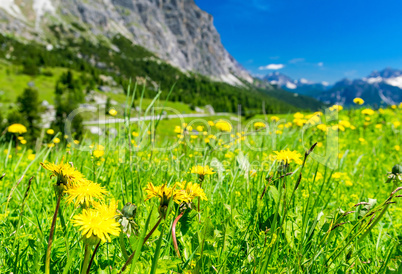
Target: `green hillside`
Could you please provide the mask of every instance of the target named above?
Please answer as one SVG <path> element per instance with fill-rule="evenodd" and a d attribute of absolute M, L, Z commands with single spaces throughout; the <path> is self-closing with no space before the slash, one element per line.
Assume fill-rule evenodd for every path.
<path fill-rule="evenodd" d="M 157 93 L 158 89 L 162 90 L 161 99 L 176 102 L 180 102 L 192 106 L 204 106 L 210 103 L 216 111 L 229 112 L 237 112 L 240 103 L 244 112 L 260 113 L 264 102 L 266 113 L 284 113 L 302 110 L 315 110 L 322 106 L 319 102 L 307 97 L 294 98 L 294 95 L 280 90 L 273 90 L 259 89 L 249 85 L 241 87 L 233 86 L 226 83 L 212 81 L 207 77 L 193 73 L 185 73 L 157 58 L 154 54 L 139 46 L 134 45 L 128 40 L 121 36 L 114 37 L 111 41 L 112 45 L 105 42 L 100 42 L 96 45 L 86 40 L 69 38 L 68 30 L 64 30 L 64 40 L 60 41 L 60 45 L 51 50 L 47 50 L 45 46 L 32 42 L 25 44 L 12 38 L 0 35 L 0 58 L 8 62 L 2 62 L 0 73 L 0 89 L 10 94 L 3 99 L 13 101 L 30 81 L 39 90 L 40 98 L 52 102 L 55 83 L 62 73 L 69 69 L 75 71 L 80 75 L 85 75 L 85 79 L 81 81 L 83 86 L 87 90 L 96 90 L 98 86 L 104 84 L 101 75 L 111 76 L 120 87 L 126 89 L 130 79 L 146 85 L 144 92 L 144 98 L 153 98 Z M 53 28 L 54 33 L 62 37 L 56 30 L 61 28 Z M 167 98 L 169 91 L 174 86 L 171 96 Z"/>

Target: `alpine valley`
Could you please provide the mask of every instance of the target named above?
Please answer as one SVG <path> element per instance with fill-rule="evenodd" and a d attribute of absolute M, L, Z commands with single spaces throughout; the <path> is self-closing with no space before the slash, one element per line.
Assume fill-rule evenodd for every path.
<path fill-rule="evenodd" d="M 242 113 L 257 113 L 263 109 L 268 113 L 277 113 L 301 110 L 318 110 L 323 104 L 317 100 L 307 96 L 297 96 L 293 93 L 274 87 L 269 84 L 259 85 L 260 80 L 252 77 L 225 49 L 213 24 L 213 17 L 199 8 L 193 0 L 4 0 L 0 2 L 0 46 L 1 71 L 14 79 L 17 90 L 12 90 L 10 85 L 1 86 L 3 101 L 12 100 L 14 94 L 21 92 L 29 82 L 31 86 L 39 87 L 40 79 L 48 74 L 50 83 L 46 86 L 55 86 L 57 80 L 49 76 L 57 74 L 56 69 L 69 69 L 75 77 L 85 77 L 80 88 L 92 93 L 115 97 L 112 93 L 123 93 L 127 88 L 130 79 L 140 85 L 147 84 L 144 93 L 145 98 L 153 98 L 161 90 L 160 98 L 189 105 L 193 108 L 211 105 L 217 111 L 238 112 L 238 105 L 242 105 Z M 23 81 L 18 78 L 22 74 L 32 77 Z M 38 89 L 41 94 L 47 89 Z M 54 93 L 48 89 L 47 94 Z"/>

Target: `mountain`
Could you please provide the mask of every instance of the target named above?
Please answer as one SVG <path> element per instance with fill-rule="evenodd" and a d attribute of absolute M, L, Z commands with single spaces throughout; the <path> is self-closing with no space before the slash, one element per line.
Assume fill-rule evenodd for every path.
<path fill-rule="evenodd" d="M 387 68 L 380 71 L 375 71 L 366 77 L 354 80 L 344 79 L 338 82 L 330 89 L 315 96 L 317 99 L 323 102 L 332 104 L 337 103 L 344 105 L 353 105 L 353 99 L 357 97 L 364 99 L 367 104 L 376 105 L 388 105 L 397 104 L 402 101 L 402 70 Z"/>
<path fill-rule="evenodd" d="M 304 95 L 313 96 L 328 89 L 329 84 L 325 82 L 319 83 L 315 83 L 303 78 L 299 80 L 295 80 L 286 75 L 279 72 L 275 72 L 268 74 L 261 78 L 265 81 L 272 85 L 275 85 L 280 87 L 291 92 Z"/>
<path fill-rule="evenodd" d="M 246 70 L 226 51 L 221 42 L 220 37 L 213 24 L 213 17 L 199 8 L 192 0 L 22 0 L 0 0 L 0 29 L 2 33 L 7 33 L 25 40 L 35 40 L 39 42 L 48 44 L 51 48 L 59 46 L 59 37 L 55 36 L 54 30 L 70 30 L 69 37 L 76 40 L 82 37 L 95 43 L 99 40 L 105 40 L 108 44 L 116 35 L 120 35 L 152 52 L 158 57 L 183 71 L 189 71 L 196 72 L 227 83 L 241 85 L 242 83 L 238 78 L 251 82 L 252 78 Z"/>

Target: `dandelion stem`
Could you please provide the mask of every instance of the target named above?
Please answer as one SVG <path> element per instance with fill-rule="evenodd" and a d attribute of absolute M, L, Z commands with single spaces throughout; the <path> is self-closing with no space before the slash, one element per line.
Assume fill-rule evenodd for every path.
<path fill-rule="evenodd" d="M 91 273 L 90 272 L 90 269 L 92 264 L 95 257 L 95 255 L 99 247 L 101 242 L 99 241 L 95 248 L 95 249 L 89 262 L 88 267 L 86 273 L 87 274 Z"/>
<path fill-rule="evenodd" d="M 90 255 L 90 246 L 87 242 L 85 245 L 85 247 L 84 260 L 82 265 L 81 274 L 87 273 L 88 265 L 89 265 Z"/>
<path fill-rule="evenodd" d="M 159 219 L 155 225 L 147 235 L 144 239 L 143 244 L 142 242 L 142 246 L 150 237 L 159 225 L 162 220 L 162 218 L 159 218 Z M 119 273 L 122 273 L 131 262 L 135 255 L 135 251 L 134 251 L 127 260 L 122 269 Z"/>
<path fill-rule="evenodd" d="M 51 230 L 50 231 L 48 245 L 46 254 L 45 269 L 45 273 L 48 274 L 50 273 L 50 261 L 51 249 L 53 240 L 54 232 L 56 224 L 57 216 L 59 210 L 61 198 L 63 196 L 60 194 L 58 194 L 58 198 L 54 214 L 51 226 Z"/>
<path fill-rule="evenodd" d="M 176 236 L 176 226 L 181 217 L 183 216 L 184 212 L 181 212 L 178 216 L 174 221 L 172 227 L 172 234 L 173 242 L 176 253 L 179 258 L 180 258 L 180 253 L 178 247 Z"/>

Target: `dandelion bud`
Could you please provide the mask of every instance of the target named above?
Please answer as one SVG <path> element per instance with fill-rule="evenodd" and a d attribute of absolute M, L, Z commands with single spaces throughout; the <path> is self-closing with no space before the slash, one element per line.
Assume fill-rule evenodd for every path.
<path fill-rule="evenodd" d="M 122 211 L 123 216 L 127 218 L 135 218 L 136 215 L 137 207 L 136 205 L 131 203 L 127 203 L 123 208 Z"/>
<path fill-rule="evenodd" d="M 392 169 L 392 174 L 396 175 L 401 174 L 402 174 L 402 165 L 396 164 Z"/>

